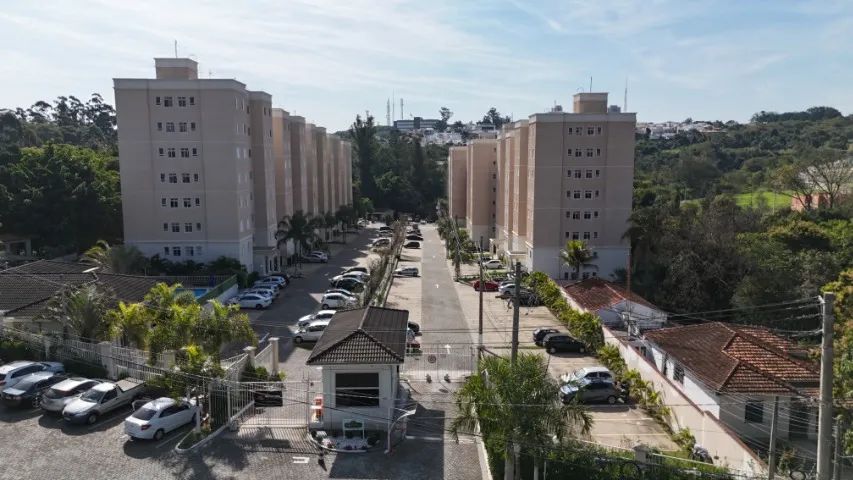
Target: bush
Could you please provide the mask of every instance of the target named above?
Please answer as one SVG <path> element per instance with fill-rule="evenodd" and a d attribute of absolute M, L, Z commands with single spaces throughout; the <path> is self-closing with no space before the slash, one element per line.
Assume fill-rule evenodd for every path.
<path fill-rule="evenodd" d="M 76 360 L 67 360 L 63 362 L 66 371 L 88 378 L 93 378 L 106 379 L 108 373 L 104 367 L 93 363 Z"/>
<path fill-rule="evenodd" d="M 683 428 L 676 433 L 672 437 L 673 441 L 679 446 L 682 452 L 689 455 L 693 451 L 696 441 L 689 428 Z"/>
<path fill-rule="evenodd" d="M 0 339 L 0 359 L 3 362 L 8 362 L 18 360 L 32 360 L 41 359 L 43 356 L 43 351 L 32 347 L 27 343 L 22 341 L 11 339 Z"/>
<path fill-rule="evenodd" d="M 571 334 L 587 346 L 588 350 L 595 351 L 604 344 L 600 318 L 593 314 L 587 313 L 582 313 L 572 309 L 562 295 L 559 285 L 542 272 L 533 272 L 522 281 L 532 289 L 543 304 L 550 309 L 557 319 L 567 327 Z"/>

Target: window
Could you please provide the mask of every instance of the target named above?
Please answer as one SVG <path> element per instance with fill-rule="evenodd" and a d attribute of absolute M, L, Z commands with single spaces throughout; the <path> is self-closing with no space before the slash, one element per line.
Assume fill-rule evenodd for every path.
<path fill-rule="evenodd" d="M 598 237 L 598 232 L 593 232 L 593 239 L 597 239 Z"/>
<path fill-rule="evenodd" d="M 181 248 L 176 246 L 172 248 L 172 254 L 177 257 L 181 256 Z"/>
<path fill-rule="evenodd" d="M 165 152 L 164 148 L 160 147 L 158 149 L 158 155 L 160 156 L 164 156 L 164 152 Z"/>
<path fill-rule="evenodd" d="M 573 280 L 577 280 L 578 279 L 578 275 L 577 272 L 573 272 L 570 274 L 570 278 Z"/>
<path fill-rule="evenodd" d="M 598 218 L 599 216 L 599 212 L 597 211 L 593 211 L 593 218 Z"/>
<path fill-rule="evenodd" d="M 197 256 L 201 256 L 202 254 L 202 246 L 196 246 L 196 254 Z"/>
<path fill-rule="evenodd" d="M 596 150 L 596 156 L 599 157 L 601 156 L 601 150 L 602 149 L 598 148 Z"/>
<path fill-rule="evenodd" d="M 165 96 L 167 97 L 164 97 L 164 106 L 167 107 L 172 107 L 173 105 L 173 97 L 169 96 Z"/>
<path fill-rule="evenodd" d="M 680 365 L 675 365 L 673 373 L 673 379 L 678 382 L 682 384 L 684 383 L 684 370 L 682 366 Z"/>
<path fill-rule="evenodd" d="M 162 199 L 161 197 L 161 205 L 162 207 L 166 207 L 167 205 L 167 200 L 164 196 Z"/>
<path fill-rule="evenodd" d="M 177 178 L 177 174 L 175 173 L 169 173 L 169 183 L 173 183 L 174 184 L 178 183 Z"/>
<path fill-rule="evenodd" d="M 180 154 L 181 158 L 189 158 L 189 148 L 184 147 L 180 149 Z"/>
<path fill-rule="evenodd" d="M 583 217 L 586 221 L 587 220 L 591 219 L 591 213 L 590 211 L 586 211 L 583 213 Z"/>
<path fill-rule="evenodd" d="M 598 126 L 600 127 L 596 127 L 596 132 L 598 135 L 602 134 L 602 127 Z"/>
<path fill-rule="evenodd" d="M 601 171 L 597 169 L 595 171 L 595 177 L 597 178 L 601 177 L 600 176 Z"/>
<path fill-rule="evenodd" d="M 201 198 L 197 197 L 195 199 L 195 206 L 200 206 L 200 199 Z"/>
<path fill-rule="evenodd" d="M 587 135 L 594 135 L 595 133 L 595 128 L 591 126 L 590 126 L 588 127 L 587 128 Z"/>
<path fill-rule="evenodd" d="M 190 183 L 190 174 L 188 173 L 183 173 L 182 176 L 182 183 Z"/>
<path fill-rule="evenodd" d="M 174 147 L 171 147 L 167 148 L 167 156 L 170 158 L 175 158 L 176 156 L 176 151 Z"/>
<path fill-rule="evenodd" d="M 180 231 L 180 224 L 176 222 L 171 224 L 171 231 L 174 233 L 179 233 Z"/>
<path fill-rule="evenodd" d="M 374 407 L 379 406 L 379 373 L 337 373 L 335 376 L 335 407 Z"/>
<path fill-rule="evenodd" d="M 161 183 L 165 183 L 166 177 L 165 173 L 160 173 L 160 179 Z"/>
<path fill-rule="evenodd" d="M 580 211 L 574 211 L 572 214 L 572 219 L 578 220 L 579 218 L 580 220 Z"/>
<path fill-rule="evenodd" d="M 587 148 L 586 151 L 586 156 L 589 157 L 593 157 L 593 149 L 591 148 Z"/>
<path fill-rule="evenodd" d="M 592 191 L 585 191 L 584 194 L 584 198 L 587 199 L 591 199 L 592 197 Z"/>
<path fill-rule="evenodd" d="M 167 246 L 165 247 L 164 248 L 164 255 L 168 256 L 170 254 L 170 250 L 168 246 Z"/>
<path fill-rule="evenodd" d="M 192 223 L 188 222 L 184 224 L 184 229 L 185 233 L 191 233 L 192 231 L 192 227 L 193 227 Z"/>
<path fill-rule="evenodd" d="M 586 170 L 585 175 L 586 178 L 589 179 L 593 178 L 593 171 L 591 170 Z"/>
<path fill-rule="evenodd" d="M 571 217 L 571 213 L 572 212 L 568 211 L 567 210 L 565 214 L 566 218 L 570 218 Z"/>
<path fill-rule="evenodd" d="M 572 232 L 572 239 L 574 240 L 578 240 L 579 238 L 579 232 Z"/>
<path fill-rule="evenodd" d="M 196 131 L 196 123 L 194 122 L 190 122 L 190 130 L 192 131 Z"/>
<path fill-rule="evenodd" d="M 583 240 L 589 240 L 591 237 L 590 232 L 583 232 Z"/>
<path fill-rule="evenodd" d="M 201 223 L 196 223 L 196 229 L 197 231 L 201 231 L 202 227 Z"/>
<path fill-rule="evenodd" d="M 590 275 L 589 272 L 583 272 L 582 277 L 584 280 L 588 279 Z M 589 385 L 592 386 L 597 386 L 600 384 L 593 383 Z M 604 385 L 603 383 L 599 385 Z"/>
<path fill-rule="evenodd" d="M 569 126 L 567 134 L 570 135 L 572 135 L 573 131 L 573 129 L 574 128 L 570 127 Z"/>
<path fill-rule="evenodd" d="M 183 207 L 186 208 L 191 208 L 192 206 L 192 199 L 190 198 L 185 198 L 187 197 L 183 198 Z"/>
<path fill-rule="evenodd" d="M 763 415 L 764 409 L 763 402 L 759 401 L 747 401 L 745 405 L 745 414 L 744 418 L 745 422 L 750 423 L 763 423 Z"/>
<path fill-rule="evenodd" d="M 163 126 L 162 122 L 157 122 L 157 130 L 162 132 Z"/>
<path fill-rule="evenodd" d="M 579 179 L 581 178 L 582 172 L 581 170 L 575 170 L 574 173 L 574 178 Z"/>
<path fill-rule="evenodd" d="M 194 247 L 192 246 L 188 246 L 186 247 L 187 255 L 190 256 L 194 256 Z"/>
<path fill-rule="evenodd" d="M 599 190 L 595 190 L 595 198 L 599 198 L 600 194 Z"/>
<path fill-rule="evenodd" d="M 191 105 L 191 106 L 195 105 L 195 100 L 194 96 L 190 96 L 189 99 L 189 105 Z"/>
<path fill-rule="evenodd" d="M 166 122 L 166 132 L 169 132 L 174 133 L 175 131 L 175 126 L 173 122 Z"/>
<path fill-rule="evenodd" d="M 178 199 L 176 198 L 171 198 L 170 201 L 170 207 L 173 208 L 177 208 L 178 206 Z"/>
<path fill-rule="evenodd" d="M 567 240 L 570 236 L 570 232 L 565 232 L 565 237 Z"/>
<path fill-rule="evenodd" d="M 192 150 L 192 156 L 196 156 L 198 155 L 198 151 L 196 147 L 193 147 Z"/>
<path fill-rule="evenodd" d="M 578 127 L 580 126 L 576 127 L 575 128 L 575 134 L 577 135 L 581 135 L 582 133 L 582 127 Z"/>
<path fill-rule="evenodd" d="M 163 223 L 163 231 L 168 231 L 169 227 L 168 223 Z"/>
<path fill-rule="evenodd" d="M 187 131 L 187 122 L 179 122 L 178 126 L 179 128 L 179 132 L 182 133 L 186 133 Z"/>
<path fill-rule="evenodd" d="M 185 96 L 178 96 L 177 99 L 179 108 L 180 107 L 186 107 L 187 105 L 187 101 Z"/>
<path fill-rule="evenodd" d="M 582 151 L 580 149 L 576 149 L 575 152 L 575 157 L 581 157 L 582 155 Z"/>
<path fill-rule="evenodd" d="M 195 173 L 194 175 L 193 173 L 193 180 L 194 182 L 198 182 L 199 180 L 199 174 Z"/>
<path fill-rule="evenodd" d="M 155 105 L 161 105 L 161 98 L 160 96 L 156 96 L 155 99 Z"/>

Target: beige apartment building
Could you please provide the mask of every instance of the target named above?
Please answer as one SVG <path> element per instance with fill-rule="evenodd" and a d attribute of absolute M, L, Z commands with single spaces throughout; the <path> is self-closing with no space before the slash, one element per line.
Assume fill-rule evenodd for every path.
<path fill-rule="evenodd" d="M 114 78 L 118 131 L 119 154 L 125 243 L 136 246 L 147 256 L 158 255 L 169 260 L 207 262 L 222 256 L 236 258 L 251 271 L 255 269 L 253 255 L 255 226 L 253 163 L 267 164 L 263 147 L 250 159 L 249 152 L 254 142 L 250 130 L 251 123 L 264 122 L 250 114 L 252 101 L 266 104 L 269 96 L 261 92 L 250 92 L 243 83 L 230 79 L 198 79 L 196 62 L 186 58 L 159 58 L 155 60 L 156 79 Z M 269 212 L 265 209 L 261 216 L 265 221 Z"/>
<path fill-rule="evenodd" d="M 497 167 L 497 202 L 496 235 L 492 245 L 492 252 L 515 259 L 526 255 L 527 199 L 527 188 L 528 120 L 521 120 L 502 127 L 497 140 L 499 144 Z"/>
<path fill-rule="evenodd" d="M 222 256 L 236 259 L 249 270 L 264 273 L 279 270 L 292 250 L 278 248 L 275 236 L 279 219 L 300 209 L 314 216 L 352 202 L 350 143 L 327 137 L 324 128 L 305 123 L 304 118 L 290 115 L 285 110 L 272 108 L 272 97 L 264 92 L 247 90 L 245 84 L 232 79 L 198 79 L 196 61 L 184 58 L 157 58 L 155 62 L 156 79 L 114 79 L 116 102 L 125 243 L 136 246 L 147 256 L 157 255 L 176 262 L 187 261 L 208 262 Z M 338 183 L 332 172 L 346 172 Z"/>
<path fill-rule="evenodd" d="M 496 170 L 498 141 L 493 139 L 477 139 L 470 142 L 467 146 L 467 166 L 466 221 L 465 225 L 473 242 L 486 250 L 489 246 L 490 240 L 495 237 L 496 203 Z"/>
<path fill-rule="evenodd" d="M 460 225 L 465 223 L 467 215 L 467 164 L 468 146 L 454 146 L 449 148 L 447 173 L 448 175 L 447 183 L 448 211 L 450 217 L 456 219 Z"/>

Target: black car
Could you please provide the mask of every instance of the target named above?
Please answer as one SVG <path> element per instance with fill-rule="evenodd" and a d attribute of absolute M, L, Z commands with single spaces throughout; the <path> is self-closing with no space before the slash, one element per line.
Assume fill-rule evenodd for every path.
<path fill-rule="evenodd" d="M 363 291 L 365 287 L 365 283 L 350 277 L 346 277 L 339 280 L 330 282 L 331 287 L 345 289 L 357 293 Z"/>
<path fill-rule="evenodd" d="M 412 240 L 419 241 L 423 241 L 423 237 L 419 235 L 414 234 L 410 234 L 406 236 L 406 240 Z"/>
<path fill-rule="evenodd" d="M 68 377 L 64 374 L 44 371 L 30 374 L 22 378 L 22 380 L 13 386 L 3 390 L 2 395 L 3 403 L 10 406 L 24 406 L 36 408 L 40 405 L 41 395 L 48 389 Z"/>
<path fill-rule="evenodd" d="M 544 338 L 548 335 L 554 333 L 560 333 L 558 329 L 546 327 L 540 327 L 533 331 L 533 339 L 534 343 L 538 346 L 542 346 Z"/>
<path fill-rule="evenodd" d="M 421 246 L 419 241 L 407 241 L 409 242 L 405 243 L 403 247 L 407 249 L 420 249 Z"/>
<path fill-rule="evenodd" d="M 420 325 L 415 322 L 409 321 L 408 324 L 408 328 L 413 331 L 416 335 L 420 335 Z"/>
<path fill-rule="evenodd" d="M 552 333 L 545 336 L 543 340 L 543 345 L 549 353 L 566 352 L 586 353 L 586 348 L 583 343 L 567 334 L 563 333 Z"/>

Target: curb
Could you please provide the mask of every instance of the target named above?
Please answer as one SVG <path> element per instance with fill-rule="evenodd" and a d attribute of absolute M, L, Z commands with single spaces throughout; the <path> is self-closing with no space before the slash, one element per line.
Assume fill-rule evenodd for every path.
<path fill-rule="evenodd" d="M 186 438 L 193 433 L 192 431 L 188 432 L 178 443 L 174 448 L 174 451 L 179 454 L 188 454 L 204 446 L 210 442 L 220 434 L 229 425 L 226 423 L 196 443 L 191 446 L 187 448 L 180 448 L 179 446 L 183 441 Z"/>

